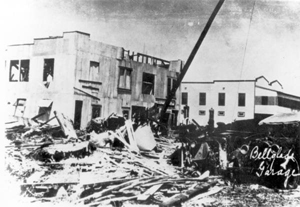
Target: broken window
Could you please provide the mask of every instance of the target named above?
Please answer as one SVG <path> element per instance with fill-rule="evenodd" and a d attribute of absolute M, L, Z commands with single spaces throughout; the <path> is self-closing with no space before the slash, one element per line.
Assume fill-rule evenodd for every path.
<path fill-rule="evenodd" d="M 154 95 L 154 88 L 155 76 L 152 74 L 147 73 L 143 73 L 143 77 L 142 90 L 142 94 L 150 94 Z"/>
<path fill-rule="evenodd" d="M 245 106 L 245 100 L 246 96 L 245 98 L 245 93 L 239 93 L 238 96 L 238 106 Z"/>
<path fill-rule="evenodd" d="M 48 100 L 44 99 L 42 100 L 40 100 L 39 105 L 39 109 L 38 113 L 39 117 L 37 119 L 41 121 L 45 121 L 44 122 L 49 120 L 50 115 L 52 107 L 52 100 Z"/>
<path fill-rule="evenodd" d="M 10 64 L 10 68 L 9 81 L 13 82 L 17 82 L 18 81 L 19 73 L 19 60 L 11 60 Z"/>
<path fill-rule="evenodd" d="M 206 93 L 199 93 L 199 105 L 206 105 Z"/>
<path fill-rule="evenodd" d="M 121 67 L 120 66 L 119 77 L 119 82 L 118 87 L 124 89 L 129 89 L 130 91 L 131 87 L 131 73 L 132 69 L 131 68 Z"/>
<path fill-rule="evenodd" d="M 24 82 L 28 82 L 29 80 L 29 60 L 11 60 L 10 63 L 9 80 L 11 82 L 19 82 L 17 81 Z M 20 64 L 21 62 L 21 66 Z"/>
<path fill-rule="evenodd" d="M 188 93 L 186 92 L 182 92 L 182 103 L 181 101 L 182 105 L 187 105 L 188 103 Z"/>
<path fill-rule="evenodd" d="M 221 106 L 225 106 L 225 93 L 219 93 L 218 105 Z"/>
<path fill-rule="evenodd" d="M 28 82 L 29 80 L 29 65 L 30 61 L 28 60 L 21 60 L 20 76 L 20 82 Z"/>
<path fill-rule="evenodd" d="M 44 59 L 44 64 L 43 77 L 43 81 L 51 82 L 53 80 L 54 70 L 54 59 Z"/>
<path fill-rule="evenodd" d="M 20 98 L 21 99 L 17 99 L 16 103 L 14 104 L 15 108 L 14 116 L 22 117 L 24 113 L 25 109 L 26 101 L 26 99 Z"/>
<path fill-rule="evenodd" d="M 101 105 L 92 105 L 92 119 L 96 118 L 101 116 Z"/>

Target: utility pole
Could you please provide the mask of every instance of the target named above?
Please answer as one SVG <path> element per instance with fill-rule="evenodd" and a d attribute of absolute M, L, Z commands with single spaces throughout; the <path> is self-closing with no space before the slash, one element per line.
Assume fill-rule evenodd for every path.
<path fill-rule="evenodd" d="M 172 89 L 168 95 L 163 107 L 161 111 L 160 118 L 161 123 L 162 121 L 166 111 L 169 106 L 171 101 L 175 95 L 175 94 L 181 83 L 195 56 L 205 37 L 210 27 L 216 16 L 223 4 L 225 0 L 219 0 L 219 1 L 211 15 L 203 30 L 190 55 L 179 76 Z"/>

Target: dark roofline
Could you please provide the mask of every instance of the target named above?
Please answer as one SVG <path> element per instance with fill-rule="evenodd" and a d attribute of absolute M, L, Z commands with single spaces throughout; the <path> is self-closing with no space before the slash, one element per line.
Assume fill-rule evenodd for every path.
<path fill-rule="evenodd" d="M 19 46 L 30 45 L 34 45 L 34 43 L 25 43 L 21 44 L 17 44 L 7 45 L 10 46 Z"/>
<path fill-rule="evenodd" d="M 79 31 L 65 31 L 67 32 L 63 32 L 63 34 L 68 33 L 77 33 L 89 36 L 90 38 L 90 34 L 88 33 L 83 32 Z"/>
<path fill-rule="evenodd" d="M 269 83 L 271 84 L 268 85 L 273 86 L 271 85 L 277 82 L 281 87 L 282 88 L 283 88 L 282 84 L 277 80 L 275 80 Z"/>
<path fill-rule="evenodd" d="M 215 81 L 207 82 L 183 82 L 181 83 L 188 84 L 212 84 L 218 82 L 256 82 L 256 80 L 213 80 Z"/>
<path fill-rule="evenodd" d="M 271 91 L 276 92 L 279 94 L 281 94 L 289 96 L 296 98 L 300 98 L 299 96 L 294 95 L 282 92 L 277 90 L 271 89 L 256 85 L 257 88 L 259 88 Z"/>
<path fill-rule="evenodd" d="M 32 39 L 35 41 L 36 40 L 41 40 L 54 39 L 63 38 L 63 36 L 48 36 L 50 37 L 36 38 Z"/>
<path fill-rule="evenodd" d="M 67 32 L 63 32 L 63 36 L 52 36 L 40 38 L 34 38 L 34 40 L 41 40 L 52 39 L 63 38 L 64 36 L 64 34 L 69 33 L 77 33 L 88 36 L 89 38 L 90 36 L 90 34 L 88 33 L 83 32 L 79 31 L 65 31 Z"/>
<path fill-rule="evenodd" d="M 260 76 L 255 79 L 257 82 L 257 80 L 262 78 L 266 80 L 269 85 L 271 83 L 267 80 L 268 79 L 263 76 Z"/>

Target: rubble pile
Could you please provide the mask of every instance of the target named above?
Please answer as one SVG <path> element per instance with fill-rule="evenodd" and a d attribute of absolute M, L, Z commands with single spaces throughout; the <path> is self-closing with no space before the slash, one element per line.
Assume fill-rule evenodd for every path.
<path fill-rule="evenodd" d="M 215 179 L 209 177 L 209 172 L 195 174 L 195 169 L 190 169 L 172 166 L 169 156 L 178 146 L 173 138 L 154 137 L 149 125 L 137 125 L 114 115 L 102 120 L 95 120 L 88 127 L 89 133 L 76 132 L 69 125 L 67 117 L 61 114 L 56 118 L 60 119 L 60 127 L 38 126 L 30 127 L 18 126 L 7 129 L 7 134 L 11 144 L 6 147 L 6 167 L 8 173 L 17 183 L 21 201 L 32 203 L 58 203 L 63 201 L 73 205 L 87 205 L 92 206 L 105 205 L 121 206 L 127 204 L 153 205 L 168 206 L 178 205 L 196 195 L 205 192 L 217 183 Z M 58 134 L 62 136 L 52 136 Z M 47 133 L 44 132 L 47 127 Z"/>
<path fill-rule="evenodd" d="M 293 204 L 300 204 L 299 196 L 295 196 L 300 188 L 278 194 L 278 190 L 259 185 L 237 183 L 239 177 L 250 177 L 245 174 L 237 173 L 236 168 L 224 169 L 221 157 L 226 155 L 227 140 L 236 139 L 232 135 L 228 137 L 215 134 L 208 135 L 204 127 L 194 126 L 180 126 L 169 131 L 168 136 L 158 136 L 152 133 L 151 124 L 144 122 L 133 122 L 113 113 L 109 117 L 93 119 L 85 130 L 75 131 L 70 120 L 61 113 L 55 112 L 59 126 L 40 125 L 26 126 L 15 123 L 6 130 L 8 143 L 5 154 L 6 180 L 15 201 L 25 204 L 55 204 L 87 206 L 226 206 L 257 206 L 266 205 L 275 206 L 280 202 L 280 197 L 285 196 Z M 278 203 L 271 203 L 267 198 L 272 199 Z M 237 146 L 228 146 L 233 148 Z"/>

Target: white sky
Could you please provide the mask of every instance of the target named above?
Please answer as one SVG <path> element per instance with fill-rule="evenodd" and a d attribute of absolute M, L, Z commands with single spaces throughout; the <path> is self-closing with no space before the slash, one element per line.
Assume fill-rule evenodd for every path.
<path fill-rule="evenodd" d="M 76 30 L 91 33 L 91 39 L 123 47 L 132 51 L 144 53 L 169 60 L 181 59 L 186 61 L 202 30 L 214 8 L 218 0 L 96 0 L 9 0 L 2 3 L 0 15 L 2 32 L 1 47 L 12 44 L 33 42 L 33 38 L 53 36 L 61 36 L 63 32 Z M 300 1 L 294 0 L 281 0 L 277 1 L 267 0 L 226 0 L 197 54 L 186 76 L 184 81 L 210 81 L 216 79 L 251 79 L 263 75 L 270 81 L 277 79 L 282 83 L 285 92 L 300 96 Z M 250 19 L 253 10 L 251 25 Z"/>

